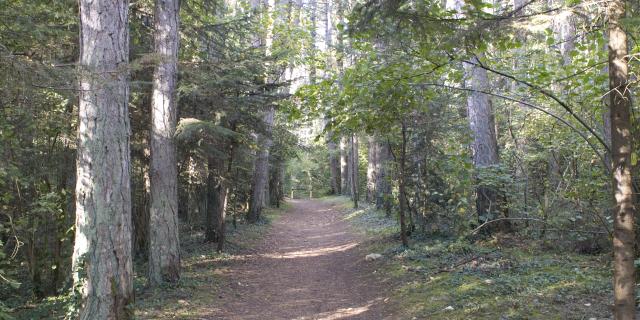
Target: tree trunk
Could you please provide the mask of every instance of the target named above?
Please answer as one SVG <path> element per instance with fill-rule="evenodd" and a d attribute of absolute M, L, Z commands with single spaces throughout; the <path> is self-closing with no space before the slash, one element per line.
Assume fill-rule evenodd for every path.
<path fill-rule="evenodd" d="M 270 173 L 269 193 L 270 205 L 279 208 L 280 206 L 280 202 L 282 199 L 282 192 L 283 188 L 282 183 L 282 179 L 281 181 L 283 175 L 284 165 L 282 161 L 277 161 L 279 162 L 275 163 Z"/>
<path fill-rule="evenodd" d="M 635 212 L 633 187 L 631 169 L 631 123 L 630 112 L 631 106 L 630 93 L 628 87 L 627 36 L 621 25 L 622 20 L 625 15 L 625 0 L 614 0 L 609 3 L 609 16 L 608 27 L 610 104 L 612 157 L 612 168 L 615 198 L 613 243 L 614 255 L 614 318 L 618 320 L 625 319 L 635 319 L 636 310 L 635 301 L 635 270 L 634 261 L 635 231 L 634 220 Z"/>
<path fill-rule="evenodd" d="M 206 215 L 205 222 L 205 241 L 210 242 L 215 242 L 219 241 L 219 236 L 218 232 L 219 220 L 218 222 L 221 195 L 220 194 L 221 188 L 220 188 L 219 165 L 213 157 L 209 157 L 208 162 L 206 189 Z"/>
<path fill-rule="evenodd" d="M 129 305 L 133 300 L 133 281 L 131 247 L 131 199 L 130 176 L 130 151 L 129 146 L 130 128 L 128 106 L 129 87 L 128 76 L 129 37 L 128 24 L 128 1 L 80 0 L 80 6 L 79 117 L 76 198 L 76 220 L 73 268 L 74 287 L 78 291 L 80 300 L 79 319 L 132 319 L 132 310 Z"/>
<path fill-rule="evenodd" d="M 273 124 L 275 111 L 272 106 L 267 112 L 266 110 L 263 120 L 265 125 L 266 131 L 264 134 L 259 136 L 259 144 L 260 149 L 258 152 L 254 167 L 252 182 L 252 190 L 249 211 L 247 215 L 247 220 L 251 223 L 257 222 L 260 216 L 264 201 L 264 191 L 268 180 L 269 164 L 269 149 L 272 143 L 271 136 L 271 128 Z"/>
<path fill-rule="evenodd" d="M 371 203 L 375 201 L 375 197 L 376 189 L 375 191 L 376 183 L 376 169 L 378 165 L 377 162 L 378 153 L 377 148 L 377 144 L 376 140 L 374 136 L 368 136 L 368 152 L 367 175 L 367 186 L 366 201 Z"/>
<path fill-rule="evenodd" d="M 328 148 L 331 180 L 331 186 L 330 194 L 341 194 L 341 172 L 339 154 L 339 150 L 337 144 L 332 140 L 331 135 L 329 135 L 327 144 Z"/>
<path fill-rule="evenodd" d="M 149 232 L 150 237 L 149 258 L 149 281 L 151 286 L 157 286 L 165 282 L 177 282 L 180 274 L 180 254 L 178 220 L 178 200 L 176 147 L 173 136 L 176 128 L 177 106 L 176 96 L 178 45 L 178 23 L 179 0 L 156 0 L 155 11 L 155 52 L 160 60 L 154 69 L 153 82 L 152 109 L 151 114 L 152 118 L 150 138 L 151 144 L 151 198 Z"/>
<path fill-rule="evenodd" d="M 400 231 L 400 236 L 403 247 L 408 247 L 407 231 L 406 222 L 406 183 L 405 176 L 406 172 L 405 168 L 406 164 L 406 125 L 403 120 L 402 124 L 402 138 L 400 154 L 398 175 L 399 189 L 399 209 Z"/>
<path fill-rule="evenodd" d="M 358 160 L 359 160 L 358 153 L 358 140 L 355 134 L 352 134 L 350 140 L 350 157 L 351 189 L 351 196 L 354 204 L 354 208 L 358 208 L 359 192 L 358 187 L 359 189 L 358 180 L 358 165 L 359 167 Z"/>
<path fill-rule="evenodd" d="M 350 195 L 350 181 L 351 179 L 349 171 L 349 158 L 348 154 L 349 152 L 347 148 L 347 140 L 343 137 L 340 142 L 340 163 L 341 171 L 341 190 L 343 195 Z"/>
<path fill-rule="evenodd" d="M 224 246 L 225 241 L 226 225 L 226 212 L 228 201 L 229 191 L 229 187 L 226 181 L 222 180 L 218 185 L 217 218 L 217 223 L 216 227 L 217 231 L 217 251 L 222 253 Z"/>
<path fill-rule="evenodd" d="M 497 141 L 495 131 L 494 118 L 491 101 L 488 95 L 475 91 L 469 94 L 467 102 L 468 116 L 470 128 L 473 138 L 472 148 L 473 152 L 473 162 L 476 170 L 482 170 L 495 165 L 499 164 Z M 499 197 L 497 190 L 489 186 L 483 186 L 482 181 L 478 181 L 478 185 L 476 189 L 476 203 L 477 215 L 481 222 L 497 218 L 500 211 L 497 201 Z M 465 68 L 469 82 L 468 86 L 473 90 L 486 91 L 489 86 L 487 72 L 480 67 L 469 64 L 465 64 Z M 478 58 L 472 58 L 473 63 L 479 63 Z"/>
<path fill-rule="evenodd" d="M 377 209 L 384 209 L 387 216 L 391 216 L 391 183 L 389 179 L 389 162 L 391 159 L 390 147 L 387 141 L 378 141 L 377 153 L 376 174 L 375 201 Z"/>

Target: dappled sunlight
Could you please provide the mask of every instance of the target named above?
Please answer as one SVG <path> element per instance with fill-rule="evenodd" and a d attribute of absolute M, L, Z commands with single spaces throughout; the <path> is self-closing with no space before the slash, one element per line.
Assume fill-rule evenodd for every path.
<path fill-rule="evenodd" d="M 296 258 L 313 257 L 322 256 L 330 254 L 339 252 L 343 252 L 353 248 L 359 244 L 356 242 L 351 242 L 346 244 L 337 246 L 326 247 L 322 247 L 305 250 L 294 251 L 290 252 L 280 253 L 264 254 L 261 256 L 275 259 L 289 259 Z"/>
<path fill-rule="evenodd" d="M 345 319 L 353 316 L 360 315 L 370 310 L 370 308 L 373 303 L 373 301 L 363 306 L 355 307 L 350 307 L 340 308 L 332 311 L 326 312 L 313 316 L 313 318 L 305 317 L 295 318 L 298 320 L 312 319 L 321 320 L 332 320 Z"/>

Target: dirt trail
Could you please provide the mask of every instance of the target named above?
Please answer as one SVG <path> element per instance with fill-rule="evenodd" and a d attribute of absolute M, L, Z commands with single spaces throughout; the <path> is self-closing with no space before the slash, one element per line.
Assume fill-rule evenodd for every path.
<path fill-rule="evenodd" d="M 291 200 L 292 208 L 275 222 L 262 243 L 255 249 L 257 253 L 230 265 L 228 275 L 232 283 L 221 291 L 219 310 L 209 319 L 295 319 L 299 320 L 308 319 L 328 320 L 339 319 L 393 319 L 389 306 L 385 303 L 387 290 L 375 272 L 376 262 L 364 262 L 366 253 L 358 246 L 364 241 L 363 237 L 354 233 L 343 219 L 343 215 L 330 204 L 315 200 Z"/>

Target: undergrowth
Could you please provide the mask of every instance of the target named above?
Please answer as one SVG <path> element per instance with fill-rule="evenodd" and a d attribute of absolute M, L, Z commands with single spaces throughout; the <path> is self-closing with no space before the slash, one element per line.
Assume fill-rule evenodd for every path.
<path fill-rule="evenodd" d="M 383 254 L 383 259 L 371 263 L 379 263 L 380 270 L 391 277 L 395 286 L 392 299 L 398 306 L 397 319 L 610 319 L 611 287 L 611 270 L 609 255 L 584 255 L 541 246 L 535 240 L 512 237 L 500 239 L 492 238 L 474 242 L 468 240 L 435 236 L 412 237 L 409 248 L 400 247 L 396 217 L 388 217 L 382 212 L 366 204 L 358 209 L 352 209 L 351 203 L 345 197 L 331 197 L 323 200 L 342 207 L 345 213 L 345 219 L 351 222 L 354 229 L 368 236 L 367 251 Z"/>
<path fill-rule="evenodd" d="M 216 243 L 204 243 L 204 235 L 202 231 L 196 230 L 181 230 L 182 271 L 181 278 L 178 283 L 154 289 L 146 288 L 146 265 L 139 260 L 136 264 L 134 282 L 135 297 L 136 301 L 134 305 L 136 319 L 195 319 L 205 317 L 216 305 L 216 301 L 219 297 L 217 290 L 229 280 L 225 275 L 229 272 L 228 263 L 236 259 L 241 259 L 243 253 L 254 245 L 260 240 L 273 220 L 288 208 L 286 202 L 281 209 L 264 209 L 261 220 L 256 224 L 238 223 L 236 230 L 229 222 L 225 252 L 221 253 L 216 252 Z M 67 294 L 40 300 L 36 300 L 25 302 L 14 302 L 13 307 L 9 309 L 12 317 L 17 320 L 38 319 L 64 319 L 65 309 L 70 299 Z"/>

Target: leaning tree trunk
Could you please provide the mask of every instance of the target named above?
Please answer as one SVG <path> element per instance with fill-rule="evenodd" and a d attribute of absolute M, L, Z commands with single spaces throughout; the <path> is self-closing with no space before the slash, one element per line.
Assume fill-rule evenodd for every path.
<path fill-rule="evenodd" d="M 254 167 L 252 182 L 252 190 L 249 211 L 247 215 L 247 219 L 250 223 L 254 223 L 259 219 L 264 202 L 265 188 L 268 181 L 269 163 L 269 149 L 272 143 L 271 136 L 271 129 L 274 119 L 275 110 L 271 107 L 265 114 L 263 120 L 265 125 L 266 133 L 259 135 L 259 145 L 260 149 L 258 152 Z"/>
<path fill-rule="evenodd" d="M 149 281 L 152 286 L 157 286 L 165 282 L 175 282 L 179 279 L 180 269 L 180 253 L 178 223 L 178 201 L 176 148 L 173 136 L 176 128 L 177 106 L 176 96 L 178 41 L 178 22 L 179 0 L 156 0 L 155 13 L 155 51 L 160 60 L 154 69 L 153 82 L 152 109 L 151 114 L 152 119 L 150 139 L 151 143 L 151 198 L 149 232 L 150 239 L 149 256 Z"/>
<path fill-rule="evenodd" d="M 131 230 L 130 151 L 129 147 L 130 129 L 128 106 L 129 87 L 128 78 L 129 33 L 128 28 L 128 1 L 80 0 L 79 118 L 78 132 L 75 241 L 73 256 L 73 271 L 74 287 L 77 291 L 80 304 L 78 319 L 132 319 L 133 283 L 131 248 Z"/>
<path fill-rule="evenodd" d="M 631 99 L 628 87 L 628 61 L 627 36 L 621 25 L 622 20 L 625 15 L 625 0 L 614 0 L 609 3 L 608 37 L 609 53 L 610 115 L 611 119 L 611 152 L 613 177 L 615 197 L 613 247 L 614 253 L 614 318 L 618 320 L 625 319 L 635 319 L 636 310 L 635 301 L 635 270 L 634 261 L 635 231 L 634 220 L 635 212 L 633 186 L 631 170 L 631 119 L 630 115 Z"/>
<path fill-rule="evenodd" d="M 469 64 L 465 64 L 470 89 L 474 90 L 468 97 L 467 105 L 469 125 L 473 138 L 472 148 L 473 152 L 473 162 L 476 170 L 482 170 L 495 165 L 499 164 L 497 140 L 495 130 L 494 118 L 491 101 L 488 95 L 478 91 L 487 91 L 489 86 L 487 72 L 482 68 L 476 65 Z M 499 210 L 497 202 L 499 198 L 498 192 L 494 187 L 483 185 L 483 181 L 478 181 L 478 185 L 476 189 L 476 207 L 478 216 L 481 221 L 493 219 L 497 217 Z M 472 63 L 479 63 L 478 58 L 473 58 Z"/>

